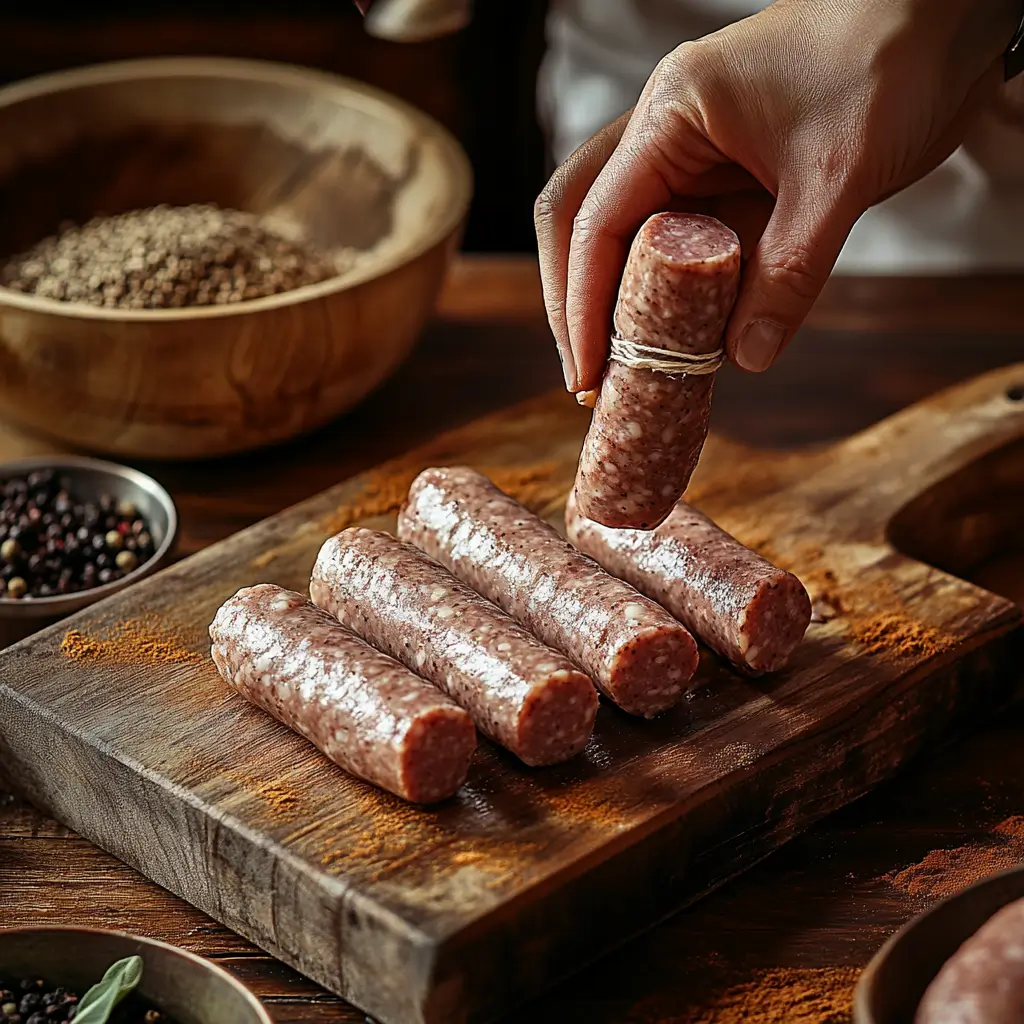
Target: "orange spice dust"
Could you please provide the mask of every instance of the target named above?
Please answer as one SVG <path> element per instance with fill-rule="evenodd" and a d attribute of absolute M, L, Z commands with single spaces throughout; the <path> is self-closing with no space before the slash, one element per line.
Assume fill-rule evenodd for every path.
<path fill-rule="evenodd" d="M 272 783 L 261 783 L 254 786 L 246 784 L 246 789 L 263 802 L 270 818 L 275 821 L 288 821 L 298 816 L 303 811 L 303 802 L 295 792 L 281 787 Z"/>
<path fill-rule="evenodd" d="M 888 612 L 854 621 L 854 637 L 867 653 L 888 652 L 898 657 L 917 656 L 931 656 L 949 645 L 950 639 L 939 631 L 896 613 Z"/>
<path fill-rule="evenodd" d="M 955 894 L 985 877 L 1017 866 L 1024 862 L 1024 816 L 1011 816 L 998 823 L 991 831 L 991 839 L 967 846 L 930 851 L 920 862 L 883 876 L 883 881 L 910 897 L 927 902 L 933 902 Z"/>
<path fill-rule="evenodd" d="M 925 658 L 937 654 L 955 644 L 956 638 L 918 620 L 907 607 L 894 585 L 886 578 L 871 578 L 859 574 L 846 582 L 827 560 L 827 554 L 819 545 L 807 543 L 793 545 L 783 558 L 772 550 L 770 538 L 766 535 L 742 539 L 781 567 L 792 571 L 801 579 L 812 601 L 812 621 L 820 623 L 842 618 L 848 635 L 865 653 L 900 658 Z"/>
<path fill-rule="evenodd" d="M 138 620 L 126 620 L 115 623 L 98 634 L 89 634 L 75 628 L 66 632 L 60 647 L 61 653 L 70 660 L 77 662 L 93 661 L 133 665 L 178 664 L 197 664 L 204 661 L 203 655 L 191 649 L 175 630 L 166 624 L 144 617 Z"/>
<path fill-rule="evenodd" d="M 704 984 L 699 983 L 690 1005 L 682 1009 L 675 1007 L 667 1012 L 662 997 L 655 997 L 655 1003 L 628 1017 L 629 1024 L 851 1024 L 853 993 L 860 971 L 850 967 L 828 967 L 824 968 L 769 968 L 744 973 L 742 978 L 711 971 Z"/>
<path fill-rule="evenodd" d="M 335 533 L 368 519 L 397 513 L 406 499 L 410 486 L 425 466 L 417 462 L 411 466 L 408 462 L 396 461 L 371 472 L 362 490 L 346 505 L 334 511 L 322 520 L 321 524 L 328 533 Z M 560 478 L 561 465 L 553 460 L 524 467 L 476 467 L 499 488 L 535 512 L 541 511 L 568 490 L 569 485 Z"/>
<path fill-rule="evenodd" d="M 505 839 L 486 834 L 461 834 L 459 825 L 444 822 L 444 813 L 415 806 L 361 783 L 352 783 L 365 789 L 353 801 L 354 819 L 347 824 L 341 836 L 328 828 L 313 852 L 323 867 L 335 866 L 370 883 L 380 882 L 396 872 L 402 871 L 403 883 L 416 888 L 417 871 L 425 889 L 445 884 L 446 877 L 466 868 L 476 869 L 478 885 L 496 891 L 514 885 L 521 878 L 524 866 L 542 849 L 537 843 L 523 839 Z"/>

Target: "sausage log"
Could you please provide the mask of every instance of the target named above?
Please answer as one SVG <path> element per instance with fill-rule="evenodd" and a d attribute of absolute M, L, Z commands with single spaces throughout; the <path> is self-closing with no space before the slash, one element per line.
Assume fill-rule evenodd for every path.
<path fill-rule="evenodd" d="M 970 938 L 966 940 L 941 969 L 924 994 L 915 1017 L 915 1024 L 1020 1024 L 1024 1019 L 1024 898 L 1002 908 Z"/>
<path fill-rule="evenodd" d="M 313 600 L 370 643 L 399 660 L 441 688 L 468 711 L 482 732 L 530 765 L 547 765 L 566 760 L 585 748 L 593 728 L 598 702 L 592 681 L 565 658 L 543 644 L 424 553 L 384 533 L 352 527 L 329 539 L 320 550 L 309 589 Z"/>
<path fill-rule="evenodd" d="M 580 460 L 575 489 L 578 506 L 585 516 L 609 527 L 652 529 L 665 519 L 686 488 L 707 434 L 715 373 L 675 375 L 657 369 L 639 368 L 611 358 L 608 363 Z M 665 213 L 651 216 L 634 239 L 622 279 L 613 321 L 618 337 L 655 349 L 703 356 L 718 350 L 737 294 L 740 270 L 740 246 L 736 234 L 717 220 L 697 214 Z"/>
<path fill-rule="evenodd" d="M 486 477 L 466 467 L 426 469 L 414 482 L 399 517 L 398 535 L 422 548 L 542 640 L 580 665 L 611 700 L 628 712 L 650 717 L 681 701 L 697 665 L 698 649 L 690 633 L 662 608 L 573 548 L 549 525 L 492 484 Z"/>
<path fill-rule="evenodd" d="M 571 495 L 566 510 L 567 535 L 576 547 L 670 611 L 702 641 L 745 672 L 756 674 L 780 669 L 803 637 L 811 617 L 811 603 L 805 589 L 795 575 L 776 567 L 724 531 L 696 509 L 680 501 L 666 520 L 653 531 L 613 530 L 585 518 Z"/>
<path fill-rule="evenodd" d="M 412 802 L 429 803 L 450 797 L 465 780 L 477 737 L 470 716 L 448 697 L 391 658 L 374 649 L 300 595 L 266 583 L 239 591 L 220 608 L 210 627 L 212 659 L 221 675 L 236 691 L 317 746 L 326 756 L 353 774 Z"/>

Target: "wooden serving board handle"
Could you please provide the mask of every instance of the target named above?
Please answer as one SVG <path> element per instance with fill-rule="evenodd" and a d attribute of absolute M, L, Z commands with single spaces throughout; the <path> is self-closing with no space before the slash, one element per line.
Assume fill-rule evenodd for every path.
<path fill-rule="evenodd" d="M 786 496 L 831 519 L 838 534 L 874 543 L 885 538 L 894 519 L 915 500 L 972 465 L 983 466 L 999 452 L 1006 452 L 1006 461 L 1022 464 L 1011 449 L 1024 438 L 1024 363 L 1007 366 L 938 393 L 833 447 L 804 481 L 791 485 Z"/>

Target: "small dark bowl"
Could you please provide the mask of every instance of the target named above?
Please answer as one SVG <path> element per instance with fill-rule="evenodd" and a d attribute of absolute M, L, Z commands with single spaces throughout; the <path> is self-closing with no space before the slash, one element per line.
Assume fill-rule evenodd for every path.
<path fill-rule="evenodd" d="M 226 972 L 209 961 L 165 943 L 107 930 L 67 927 L 0 929 L 0 978 L 43 977 L 49 984 L 63 986 L 81 995 L 101 978 L 113 963 L 128 956 L 141 955 L 144 966 L 138 994 L 172 1017 L 177 1024 L 274 1024 L 255 996 Z"/>
<path fill-rule="evenodd" d="M 910 921 L 887 941 L 867 966 L 858 983 L 854 1001 L 854 1024 L 912 1024 L 916 1010 L 927 988 L 946 961 L 1002 907 L 1024 896 L 1024 868 L 1015 868 L 987 878 L 942 901 Z"/>
<path fill-rule="evenodd" d="M 149 523 L 155 546 L 154 556 L 120 579 L 84 592 L 26 600 L 0 598 L 0 647 L 9 645 L 69 615 L 95 603 L 154 573 L 166 564 L 172 551 L 178 528 L 177 511 L 171 496 L 156 480 L 127 466 L 85 457 L 59 456 L 38 456 L 0 464 L 0 483 L 11 477 L 51 468 L 60 476 L 68 478 L 74 490 L 85 500 L 95 500 L 105 492 L 118 499 L 132 501 Z"/>

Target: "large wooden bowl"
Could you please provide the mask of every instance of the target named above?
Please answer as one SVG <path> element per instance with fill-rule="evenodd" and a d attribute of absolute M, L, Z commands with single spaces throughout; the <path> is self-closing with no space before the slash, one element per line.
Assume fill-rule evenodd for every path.
<path fill-rule="evenodd" d="M 359 249 L 355 269 L 337 278 L 288 293 L 232 305 L 170 310 L 121 311 L 44 299 L 0 288 L 0 417 L 82 448 L 122 455 L 170 458 L 204 457 L 257 448 L 316 428 L 355 404 L 406 357 L 432 307 L 458 240 L 472 190 L 469 164 L 455 140 L 430 118 L 377 90 L 338 77 L 263 62 L 172 58 L 122 62 L 44 76 L 0 90 L 0 258 L 22 251 L 56 229 L 60 222 L 155 205 L 209 202 L 271 216 L 321 247 Z"/>

